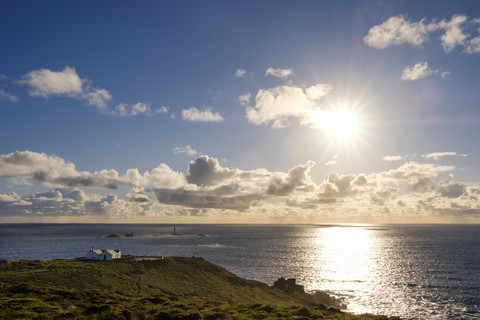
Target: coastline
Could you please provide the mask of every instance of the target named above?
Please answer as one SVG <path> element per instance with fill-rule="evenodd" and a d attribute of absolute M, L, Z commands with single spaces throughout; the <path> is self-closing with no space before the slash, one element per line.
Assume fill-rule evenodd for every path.
<path fill-rule="evenodd" d="M 272 287 L 257 281 L 240 278 L 223 268 L 199 258 L 167 257 L 129 257 L 108 261 L 94 261 L 81 258 L 39 261 L 35 260 L 0 260 L 0 316 L 4 318 L 26 318 L 33 317 L 41 319 L 59 318 L 84 319 L 95 318 L 126 319 L 236 319 L 266 318 L 273 319 L 317 319 L 321 318 L 350 319 L 401 319 L 397 317 L 367 315 L 353 315 L 340 310 L 338 301 L 323 293 L 313 295 L 306 293 L 301 285 L 296 284 L 294 279 L 280 279 Z"/>

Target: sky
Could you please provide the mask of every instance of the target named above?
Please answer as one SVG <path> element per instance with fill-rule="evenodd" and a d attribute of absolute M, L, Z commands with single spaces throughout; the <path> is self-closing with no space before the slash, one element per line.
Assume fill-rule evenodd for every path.
<path fill-rule="evenodd" d="M 480 1 L 353 1 L 269 1 L 7 1 L 0 1 L 0 223 L 19 222 L 156 223 L 480 223 Z"/>

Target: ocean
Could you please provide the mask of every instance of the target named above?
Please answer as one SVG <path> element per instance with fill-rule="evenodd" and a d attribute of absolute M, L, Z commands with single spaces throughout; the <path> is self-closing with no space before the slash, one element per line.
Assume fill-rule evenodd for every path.
<path fill-rule="evenodd" d="M 180 225 L 150 224 L 0 224 L 0 259 L 25 260 L 85 257 L 90 247 L 120 249 L 124 255 L 152 256 L 197 256 L 217 264 L 242 277 L 271 284 L 280 277 L 295 278 L 307 291 L 322 290 L 342 299 L 348 306 L 347 311 L 355 313 L 369 313 L 400 316 L 406 319 L 480 319 L 480 225 L 272 225 Z M 181 236 L 172 236 L 174 226 Z M 134 233 L 135 237 L 124 237 L 130 233 Z M 120 237 L 107 237 L 117 233 Z"/>

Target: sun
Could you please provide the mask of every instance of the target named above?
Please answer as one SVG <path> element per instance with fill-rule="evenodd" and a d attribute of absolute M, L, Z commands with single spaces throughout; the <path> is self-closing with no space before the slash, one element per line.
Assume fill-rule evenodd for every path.
<path fill-rule="evenodd" d="M 354 111 L 344 109 L 329 111 L 324 111 L 317 108 L 313 110 L 310 115 L 310 120 L 313 124 L 313 126 L 327 132 L 332 139 L 339 140 L 350 140 L 355 138 L 358 132 L 358 119 Z"/>

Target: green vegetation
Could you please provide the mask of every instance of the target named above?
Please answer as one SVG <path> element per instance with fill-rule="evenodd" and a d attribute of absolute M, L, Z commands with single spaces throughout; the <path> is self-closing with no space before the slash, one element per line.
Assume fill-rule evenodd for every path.
<path fill-rule="evenodd" d="M 251 319 L 394 319 L 382 316 L 366 315 L 357 316 L 341 312 L 336 301 L 324 293 L 313 295 L 305 293 L 302 287 L 289 280 L 282 280 L 272 287 L 259 282 L 240 278 L 220 267 L 199 258 L 168 258 L 164 259 L 138 258 L 124 258 L 112 261 L 90 261 L 82 259 L 39 261 L 0 261 L 0 319 L 176 319 L 180 320 Z"/>

